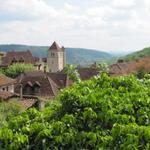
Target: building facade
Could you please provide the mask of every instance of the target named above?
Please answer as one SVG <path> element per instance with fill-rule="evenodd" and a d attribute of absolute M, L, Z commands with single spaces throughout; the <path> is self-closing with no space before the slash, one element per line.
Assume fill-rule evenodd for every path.
<path fill-rule="evenodd" d="M 15 80 L 12 79 L 7 77 L 4 75 L 0 75 L 0 91 L 5 91 L 9 92 L 14 93 L 14 88 Z"/>
<path fill-rule="evenodd" d="M 51 72 L 55 73 L 56 72 L 62 71 L 65 66 L 66 62 L 65 49 L 64 47 L 60 48 L 58 44 L 55 42 L 54 42 L 48 50 L 47 61 L 48 71 Z"/>

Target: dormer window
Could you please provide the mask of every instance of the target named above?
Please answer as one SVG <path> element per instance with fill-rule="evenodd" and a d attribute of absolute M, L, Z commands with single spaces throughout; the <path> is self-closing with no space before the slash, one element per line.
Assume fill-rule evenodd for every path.
<path fill-rule="evenodd" d="M 19 63 L 24 63 L 24 59 L 22 57 L 19 59 Z"/>
<path fill-rule="evenodd" d="M 17 63 L 17 61 L 15 57 L 12 59 L 12 64 Z"/>

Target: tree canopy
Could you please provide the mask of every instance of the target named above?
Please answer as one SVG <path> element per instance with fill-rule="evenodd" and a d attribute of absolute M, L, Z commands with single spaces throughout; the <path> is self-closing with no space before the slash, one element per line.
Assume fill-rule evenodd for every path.
<path fill-rule="evenodd" d="M 0 129 L 0 149 L 44 149 L 66 150 L 87 149 L 127 150 L 150 150 L 150 80 L 149 75 L 146 75 L 142 81 L 133 76 L 123 77 L 109 77 L 107 74 L 103 73 L 102 74 L 88 81 L 82 82 L 62 91 L 56 101 L 52 101 L 42 112 L 35 109 L 31 109 L 9 120 L 7 125 Z"/>

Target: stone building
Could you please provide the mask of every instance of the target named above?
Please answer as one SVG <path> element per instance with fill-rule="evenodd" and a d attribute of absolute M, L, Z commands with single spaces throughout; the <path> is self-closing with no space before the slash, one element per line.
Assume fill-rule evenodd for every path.
<path fill-rule="evenodd" d="M 55 42 L 54 42 L 48 50 L 47 60 L 48 70 L 50 72 L 57 72 L 62 71 L 66 63 L 65 49 L 64 47 L 60 48 L 58 44 Z"/>
<path fill-rule="evenodd" d="M 0 75 L 0 102 L 2 100 L 6 100 L 13 97 L 17 96 L 14 92 L 14 86 L 16 81 L 13 79 L 9 78 L 4 75 Z"/>

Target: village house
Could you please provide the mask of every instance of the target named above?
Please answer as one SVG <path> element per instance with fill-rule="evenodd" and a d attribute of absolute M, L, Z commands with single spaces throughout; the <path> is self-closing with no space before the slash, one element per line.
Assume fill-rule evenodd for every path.
<path fill-rule="evenodd" d="M 118 62 L 109 66 L 109 74 L 113 76 L 120 76 L 124 75 L 135 74 L 139 72 L 139 71 L 150 72 L 150 56 L 146 56 L 146 57 L 141 58 L 134 61 L 127 62 L 123 60 L 118 60 Z"/>
<path fill-rule="evenodd" d="M 38 96 L 47 98 L 52 97 L 54 97 L 58 95 L 60 89 L 70 86 L 72 83 L 71 79 L 70 81 L 67 75 L 62 73 L 47 73 L 40 71 L 31 71 L 33 72 L 29 72 L 21 74 L 17 79 L 17 83 L 15 87 L 15 92 L 21 95 L 23 96 L 21 97 L 29 97 Z"/>
<path fill-rule="evenodd" d="M 16 95 L 14 92 L 14 88 L 16 81 L 13 79 L 9 78 L 4 75 L 0 75 L 0 100 L 4 100 L 8 99 L 12 97 L 15 97 Z"/>
<path fill-rule="evenodd" d="M 36 64 L 36 60 L 32 55 L 32 53 L 28 50 L 26 51 L 20 51 L 16 52 L 18 51 L 13 51 L 7 52 L 5 56 L 3 58 L 2 56 L 1 64 L 0 66 L 3 67 L 7 67 L 15 63 L 21 63 L 30 64 L 34 64 L 34 65 Z"/>

